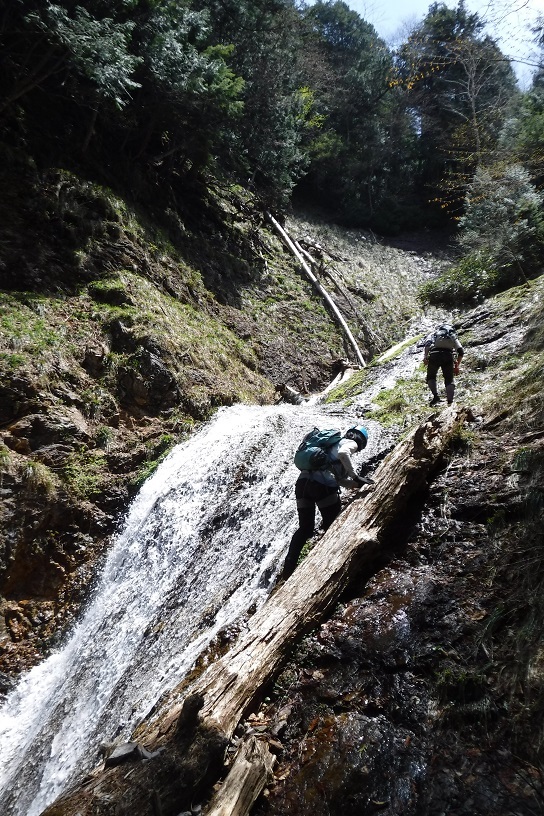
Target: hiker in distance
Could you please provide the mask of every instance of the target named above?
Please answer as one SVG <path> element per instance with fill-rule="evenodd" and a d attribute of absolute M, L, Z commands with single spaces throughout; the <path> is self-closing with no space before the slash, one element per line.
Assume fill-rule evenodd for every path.
<path fill-rule="evenodd" d="M 463 347 L 458 339 L 454 328 L 448 324 L 441 324 L 424 342 L 424 363 L 427 367 L 426 382 L 432 394 L 430 406 L 435 406 L 441 401 L 438 394 L 437 379 L 438 370 L 442 370 L 448 406 L 452 404 L 455 390 L 454 375 L 459 374 L 459 366 L 464 353 Z"/>
<path fill-rule="evenodd" d="M 351 459 L 352 455 L 366 447 L 368 440 L 368 432 L 363 426 L 353 426 L 343 436 L 340 430 L 320 431 L 316 428 L 305 437 L 295 455 L 295 464 L 302 470 L 295 484 L 295 492 L 299 525 L 292 538 L 281 575 L 279 580 L 286 580 L 294 571 L 299 557 L 305 543 L 314 534 L 316 507 L 320 510 L 324 532 L 328 529 L 341 511 L 340 486 L 352 489 L 358 488 L 366 484 L 373 484 L 373 480 L 357 475 Z"/>

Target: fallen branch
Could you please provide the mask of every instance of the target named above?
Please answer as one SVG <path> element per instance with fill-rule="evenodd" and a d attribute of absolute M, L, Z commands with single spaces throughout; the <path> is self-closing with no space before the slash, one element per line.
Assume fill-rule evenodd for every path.
<path fill-rule="evenodd" d="M 253 804 L 262 791 L 268 780 L 275 762 L 275 758 L 269 750 L 266 742 L 257 740 L 254 736 L 242 744 L 236 756 L 227 776 L 205 811 L 206 816 L 247 816 Z"/>
<path fill-rule="evenodd" d="M 357 343 L 346 322 L 332 298 L 313 273 L 304 257 L 286 231 L 270 213 L 268 217 L 284 241 L 300 263 L 307 276 L 328 304 L 341 327 L 353 348 L 360 365 L 364 367 L 366 363 Z"/>

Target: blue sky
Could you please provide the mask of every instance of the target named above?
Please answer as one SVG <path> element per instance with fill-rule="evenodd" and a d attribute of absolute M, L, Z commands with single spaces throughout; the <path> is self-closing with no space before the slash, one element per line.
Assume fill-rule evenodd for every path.
<path fill-rule="evenodd" d="M 465 0 L 468 10 L 478 12 L 482 19 L 488 21 L 488 30 L 491 35 L 498 39 L 500 47 L 507 56 L 521 60 L 533 61 L 537 58 L 529 26 L 534 23 L 539 14 L 544 16 L 544 0 Z M 375 27 L 379 35 L 392 45 L 405 39 L 407 30 L 425 16 L 431 3 L 429 0 L 367 0 L 345 0 L 349 6 Z M 513 64 L 521 83 L 526 84 L 530 78 L 531 68 Z M 458 4 L 454 0 L 445 0 L 446 5 L 453 8 Z"/>

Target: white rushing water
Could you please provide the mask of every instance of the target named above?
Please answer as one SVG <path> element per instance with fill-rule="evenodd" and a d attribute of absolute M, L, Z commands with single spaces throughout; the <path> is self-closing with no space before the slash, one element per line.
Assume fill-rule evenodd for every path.
<path fill-rule="evenodd" d="M 177 685 L 220 629 L 243 616 L 252 605 L 262 604 L 281 565 L 296 522 L 293 488 L 297 473 L 291 459 L 301 437 L 314 425 L 347 428 L 357 417 L 338 417 L 323 407 L 286 405 L 261 407 L 239 405 L 222 410 L 196 435 L 174 449 L 144 486 L 131 506 L 123 531 L 116 537 L 86 611 L 63 648 L 25 675 L 0 710 L 0 813 L 4 816 L 37 816 L 69 785 L 98 763 L 101 742 L 126 740 L 162 695 Z M 374 453 L 372 439 L 365 457 Z"/>

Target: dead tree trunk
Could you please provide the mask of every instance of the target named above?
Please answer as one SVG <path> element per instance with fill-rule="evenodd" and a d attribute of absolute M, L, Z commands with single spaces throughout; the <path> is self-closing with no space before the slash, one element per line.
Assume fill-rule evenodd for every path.
<path fill-rule="evenodd" d="M 337 321 L 343 330 L 353 349 L 359 363 L 363 368 L 366 364 L 364 358 L 355 339 L 346 322 L 332 298 L 315 276 L 301 253 L 286 231 L 277 221 L 273 216 L 269 215 L 268 217 L 284 241 L 300 263 L 305 273 L 328 304 L 334 315 Z"/>
<path fill-rule="evenodd" d="M 326 267 L 324 263 L 320 264 L 309 252 L 302 247 L 298 241 L 294 241 L 295 246 L 298 250 L 313 268 L 318 269 L 331 280 L 339 293 L 346 301 L 361 324 L 364 325 L 365 321 L 356 306 L 348 291 L 333 274 L 330 269 Z"/>
<path fill-rule="evenodd" d="M 235 758 L 232 766 L 225 780 L 207 808 L 205 816 L 246 816 L 250 811 L 253 804 L 262 791 L 271 773 L 275 760 L 266 743 L 258 741 L 254 736 L 242 744 Z"/>

